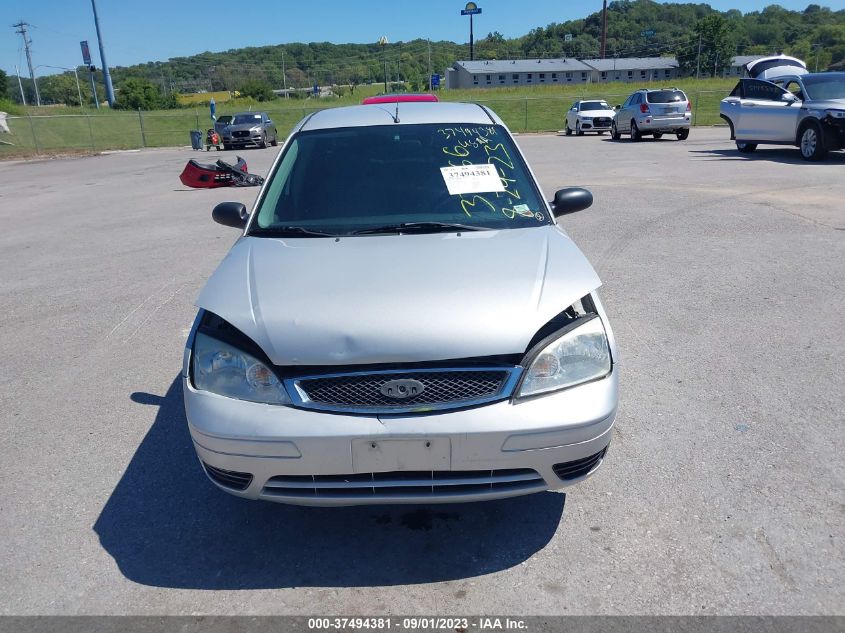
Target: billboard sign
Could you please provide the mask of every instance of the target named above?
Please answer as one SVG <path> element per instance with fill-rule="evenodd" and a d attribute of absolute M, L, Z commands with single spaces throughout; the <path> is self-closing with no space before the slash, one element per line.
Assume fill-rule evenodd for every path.
<path fill-rule="evenodd" d="M 88 41 L 81 41 L 80 43 L 84 65 L 89 67 L 92 65 L 90 51 Z"/>

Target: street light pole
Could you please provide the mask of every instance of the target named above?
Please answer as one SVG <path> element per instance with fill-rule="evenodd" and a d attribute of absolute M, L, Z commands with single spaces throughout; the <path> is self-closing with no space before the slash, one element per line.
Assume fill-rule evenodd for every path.
<path fill-rule="evenodd" d="M 76 68 L 71 69 L 71 68 L 53 66 L 51 65 L 42 65 L 44 64 L 36 66 L 36 68 L 46 67 L 48 68 L 65 70 L 66 71 L 71 70 L 74 72 L 78 93 L 79 103 L 81 109 L 83 104 L 80 85 L 77 70 Z"/>
<path fill-rule="evenodd" d="M 384 90 L 386 94 L 388 92 L 387 75 L 386 47 L 388 41 L 386 37 L 382 36 L 378 42 L 382 47 L 383 55 L 384 79 Z"/>

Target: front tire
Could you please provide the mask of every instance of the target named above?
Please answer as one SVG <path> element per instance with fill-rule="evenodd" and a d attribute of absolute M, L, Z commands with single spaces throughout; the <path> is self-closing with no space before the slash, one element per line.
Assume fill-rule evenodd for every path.
<path fill-rule="evenodd" d="M 579 122 L 577 123 L 576 124 L 576 135 L 578 136 L 582 136 L 585 134 L 584 133 L 581 128 L 580 122 Z"/>
<path fill-rule="evenodd" d="M 656 139 L 661 139 L 663 135 L 663 133 L 661 132 L 657 132 L 653 133 L 653 138 Z"/>
<path fill-rule="evenodd" d="M 273 138 L 271 142 L 271 146 L 275 147 L 278 145 L 277 132 L 275 129 L 274 132 Z"/>
<path fill-rule="evenodd" d="M 754 152 L 757 148 L 757 144 L 753 143 L 748 143 L 737 141 L 736 144 L 737 150 L 741 153 L 750 153 Z"/>
<path fill-rule="evenodd" d="M 572 134 L 572 130 L 569 126 L 567 121 L 565 125 L 565 135 L 567 136 L 571 136 Z"/>
<path fill-rule="evenodd" d="M 632 119 L 631 124 L 630 138 L 632 142 L 638 142 L 642 140 L 642 135 L 635 121 Z"/>
<path fill-rule="evenodd" d="M 811 122 L 804 127 L 800 137 L 800 143 L 799 147 L 803 158 L 809 161 L 820 161 L 827 155 L 827 151 L 825 147 L 821 128 L 817 123 Z"/>
<path fill-rule="evenodd" d="M 677 131 L 676 134 L 678 141 L 682 141 L 686 140 L 689 136 L 689 130 L 688 128 L 684 128 Z"/>
<path fill-rule="evenodd" d="M 261 140 L 258 146 L 262 149 L 266 149 L 268 145 L 266 136 L 266 132 L 262 135 Z"/>
<path fill-rule="evenodd" d="M 617 141 L 621 139 L 621 135 L 619 132 L 615 120 L 612 124 L 611 129 L 611 139 L 615 141 Z"/>

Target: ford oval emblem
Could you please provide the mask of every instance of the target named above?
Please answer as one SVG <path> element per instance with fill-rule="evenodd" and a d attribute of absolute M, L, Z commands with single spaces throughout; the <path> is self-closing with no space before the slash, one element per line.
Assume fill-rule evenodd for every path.
<path fill-rule="evenodd" d="M 419 395 L 424 391 L 425 387 L 420 381 L 411 379 L 398 379 L 396 380 L 391 380 L 383 384 L 380 388 L 380 393 L 389 398 L 402 400 L 411 398 Z"/>

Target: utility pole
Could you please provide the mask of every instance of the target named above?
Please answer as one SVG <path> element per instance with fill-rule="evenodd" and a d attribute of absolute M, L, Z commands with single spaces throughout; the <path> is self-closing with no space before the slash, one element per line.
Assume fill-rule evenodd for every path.
<path fill-rule="evenodd" d="M 32 62 L 30 46 L 32 42 L 27 35 L 26 27 L 30 26 L 29 24 L 23 21 L 19 21 L 19 23 L 12 25 L 13 27 L 19 29 L 15 32 L 22 35 L 31 80 L 33 82 L 36 99 L 36 105 L 40 106 L 41 105 L 39 92 L 35 76 Z"/>
<path fill-rule="evenodd" d="M 21 80 L 20 73 L 19 69 L 17 65 L 15 65 L 15 70 L 19 85 L 20 93 L 23 106 L 26 106 L 26 102 Z"/>
<path fill-rule="evenodd" d="M 285 93 L 285 99 L 289 98 L 286 84 L 286 80 L 285 61 L 284 51 L 282 51 L 282 55 L 283 77 L 283 86 Z"/>
<path fill-rule="evenodd" d="M 602 30 L 601 43 L 600 58 L 605 60 L 606 54 L 606 48 L 607 26 L 607 0 L 604 0 L 603 4 L 602 21 Z"/>
<path fill-rule="evenodd" d="M 103 40 L 99 23 L 95 0 L 91 0 L 99 46 L 103 76 L 106 93 L 106 97 L 110 107 L 113 108 L 115 100 L 112 82 L 108 66 L 105 57 Z"/>
<path fill-rule="evenodd" d="M 433 92 L 433 88 L 431 84 L 432 79 L 431 56 L 431 48 L 430 39 L 427 40 L 428 48 L 428 82 L 429 92 Z"/>
<path fill-rule="evenodd" d="M 696 79 L 700 78 L 701 51 L 702 47 L 702 34 L 700 34 L 699 39 L 697 59 L 697 68 Z"/>
<path fill-rule="evenodd" d="M 382 48 L 382 52 L 384 71 L 384 91 L 386 95 L 388 91 L 387 74 L 386 46 L 389 40 L 383 35 L 378 42 Z"/>

